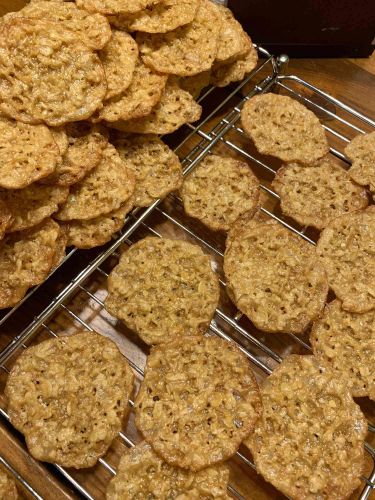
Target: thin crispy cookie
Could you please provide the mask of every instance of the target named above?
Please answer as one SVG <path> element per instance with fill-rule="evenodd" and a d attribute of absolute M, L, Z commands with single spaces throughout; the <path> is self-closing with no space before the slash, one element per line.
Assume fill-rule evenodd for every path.
<path fill-rule="evenodd" d="M 83 180 L 72 187 L 67 200 L 55 217 L 59 220 L 63 221 L 76 219 L 83 220 L 92 219 L 117 209 L 127 201 L 132 195 L 134 191 L 135 183 L 134 175 L 123 163 L 114 147 L 108 144 L 104 150 L 102 159 L 98 166 L 93 169 Z"/>
<path fill-rule="evenodd" d="M 186 123 L 191 123 L 196 121 L 200 118 L 202 111 L 202 107 L 196 103 L 190 93 L 185 91 L 174 85 L 167 85 L 161 99 L 148 116 L 142 118 L 125 121 L 121 120 L 111 123 L 107 123 L 107 125 L 121 131 L 143 134 L 168 134 L 173 132 Z"/>
<path fill-rule="evenodd" d="M 227 64 L 220 64 L 216 63 L 213 67 L 210 79 L 211 84 L 217 87 L 224 87 L 233 82 L 242 81 L 245 77 L 245 76 L 256 68 L 258 61 L 258 54 L 256 49 L 252 46 L 245 56 Z"/>
<path fill-rule="evenodd" d="M 107 450 L 122 427 L 123 421 L 128 411 L 128 400 L 132 391 L 134 377 L 130 368 L 114 342 L 94 332 L 81 332 L 75 335 L 48 340 L 29 348 L 20 355 L 13 367 L 7 381 L 5 392 L 8 399 L 8 411 L 12 425 L 25 435 L 27 446 L 32 456 L 39 460 L 56 463 L 66 467 L 83 468 L 92 467 Z"/>
<path fill-rule="evenodd" d="M 179 189 L 182 183 L 183 178 L 182 169 L 179 159 L 173 151 L 156 136 L 149 135 L 141 136 L 131 135 L 126 137 L 116 140 L 114 144 L 121 158 L 127 167 L 134 173 L 136 181 L 134 196 L 134 205 L 140 207 L 149 206 L 157 199 L 163 198 L 173 191 Z"/>
<path fill-rule="evenodd" d="M 167 74 L 173 74 L 183 76 L 190 76 L 210 69 L 216 57 L 221 23 L 217 6 L 209 0 L 202 0 L 192 23 L 163 34 L 152 34 L 138 33 L 136 37 L 144 63 L 157 71 Z"/>
<path fill-rule="evenodd" d="M 231 342 L 212 337 L 193 337 L 173 341 L 153 348 L 147 360 L 145 375 L 135 402 L 136 424 L 145 439 L 162 459 L 172 465 L 196 471 L 225 460 L 234 455 L 240 444 L 251 432 L 262 411 L 262 404 L 256 380 L 246 356 Z"/>
<path fill-rule="evenodd" d="M 373 362 L 375 358 L 375 310 L 361 314 L 347 312 L 342 309 L 340 301 L 336 299 L 325 307 L 323 317 L 314 324 L 310 336 L 311 344 L 315 355 L 320 361 L 335 370 L 338 379 L 344 381 L 354 397 L 369 397 L 375 401 L 375 376 L 373 368 Z"/>
<path fill-rule="evenodd" d="M 349 171 L 349 173 L 352 179 L 359 184 L 365 186 L 369 186 L 372 193 L 375 194 L 375 132 L 357 136 L 345 147 L 345 153 L 352 162 L 352 165 Z"/>
<path fill-rule="evenodd" d="M 161 460 L 147 443 L 143 442 L 128 450 L 121 458 L 116 475 L 109 483 L 106 494 L 107 500 L 122 500 L 126 498 L 150 498 L 191 500 L 195 499 L 216 500 L 230 500 L 227 491 L 229 476 L 229 470 L 227 466 L 222 464 L 210 467 L 198 472 L 188 471 L 171 466 Z"/>
<path fill-rule="evenodd" d="M 293 98 L 276 94 L 269 93 L 253 97 L 246 102 L 241 113 L 241 121 L 246 134 L 253 140 L 256 147 L 260 153 L 275 156 L 286 162 L 298 162 L 311 164 L 329 152 L 329 147 L 325 133 L 316 115 Z"/>
<path fill-rule="evenodd" d="M 272 333 L 282 332 L 300 334 L 306 329 L 310 322 L 316 320 L 322 312 L 328 292 L 327 278 L 323 266 L 316 255 L 314 247 L 275 221 L 246 220 L 243 225 L 240 217 L 227 238 L 224 260 L 224 270 L 230 297 L 239 309 L 261 330 Z"/>
<path fill-rule="evenodd" d="M 246 55 L 252 47 L 252 43 L 249 37 L 243 29 L 241 25 L 234 17 L 230 9 L 221 5 L 217 5 L 217 11 L 220 16 L 221 28 L 218 43 L 218 50 L 215 58 L 215 62 L 224 63 L 222 62 L 230 63 Z"/>
<path fill-rule="evenodd" d="M 7 189 L 20 189 L 48 175 L 53 172 L 60 158 L 60 152 L 52 134 L 46 126 L 42 125 L 35 126 L 21 123 L 2 117 L 0 119 L 0 186 Z"/>
<path fill-rule="evenodd" d="M 22 122 L 36 124 L 44 122 L 52 126 L 59 126 L 71 121 L 83 120 L 91 116 L 101 104 L 106 92 L 106 84 L 104 71 L 98 56 L 82 42 L 74 32 L 65 28 L 56 22 L 16 18 L 5 23 L 1 28 L 0 48 L 2 55 L 0 63 L 0 108 L 1 112 Z M 74 92 L 66 90 L 74 88 Z"/>
<path fill-rule="evenodd" d="M 246 212 L 255 213 L 258 207 L 260 190 L 259 181 L 246 163 L 231 158 L 214 155 L 207 155 L 185 180 L 180 191 L 186 213 L 190 216 L 198 219 L 211 229 L 228 231 L 237 218 Z"/>
<path fill-rule="evenodd" d="M 59 149 L 60 154 L 61 158 L 67 152 L 69 145 L 69 143 L 65 128 L 66 127 L 53 127 L 55 128 L 50 128 L 50 131 Z"/>
<path fill-rule="evenodd" d="M 76 0 L 77 5 L 82 8 L 90 12 L 97 12 L 108 15 L 126 14 L 130 14 L 141 11 L 152 5 L 157 4 L 163 0 Z"/>
<path fill-rule="evenodd" d="M 110 274 L 108 281 L 109 294 L 105 302 L 106 309 L 114 316 L 122 320 L 130 328 L 136 331 L 143 340 L 150 345 L 162 343 L 180 337 L 193 336 L 206 331 L 214 314 L 219 298 L 219 287 L 218 278 L 212 270 L 210 259 L 198 246 L 182 241 L 148 237 L 131 246 L 122 256 L 119 263 Z"/>
<path fill-rule="evenodd" d="M 375 308 L 375 260 L 374 256 L 375 242 L 375 207 L 370 205 L 367 209 L 347 214 L 334 219 L 321 233 L 317 246 L 317 252 L 327 272 L 329 284 L 337 296 L 342 302 L 343 309 L 351 312 L 364 313 Z"/>
<path fill-rule="evenodd" d="M 281 208 L 284 214 L 291 217 L 303 226 L 312 226 L 318 229 L 323 229 L 333 219 L 344 214 L 365 208 L 368 204 L 367 191 L 352 182 L 347 172 L 331 158 L 327 156 L 307 168 L 303 165 L 296 163 L 288 164 L 279 169 L 272 183 L 272 187 L 280 197 Z"/>
<path fill-rule="evenodd" d="M 12 478 L 6 473 L 1 469 L 0 470 L 0 499 L 5 500 L 17 500 L 19 497 L 17 491 L 15 480 Z"/>
<path fill-rule="evenodd" d="M 4 202 L 0 196 L 0 240 L 2 240 L 6 232 L 13 222 L 14 220 L 12 213 L 9 207 Z"/>
<path fill-rule="evenodd" d="M 302 356 L 292 355 L 285 359 L 281 364 L 266 380 L 261 390 L 264 409 L 262 419 L 254 433 L 245 443 L 251 449 L 258 472 L 268 481 L 289 498 L 310 500 L 323 499 L 346 499 L 359 485 L 364 463 L 364 441 L 367 430 L 367 423 L 359 407 L 353 400 L 345 384 L 328 369 L 320 365 L 314 356 Z"/>
<path fill-rule="evenodd" d="M 180 77 L 174 76 L 176 77 L 171 76 L 170 81 L 174 82 L 183 90 L 187 91 L 192 95 L 194 99 L 197 99 L 201 93 L 202 90 L 210 84 L 210 79 L 211 71 L 209 70 L 189 77 Z"/>

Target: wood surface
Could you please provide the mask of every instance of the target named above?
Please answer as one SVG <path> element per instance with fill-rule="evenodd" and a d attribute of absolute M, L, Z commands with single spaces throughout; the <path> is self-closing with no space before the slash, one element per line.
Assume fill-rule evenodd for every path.
<path fill-rule="evenodd" d="M 368 59 L 300 59 L 290 61 L 287 72 L 301 77 L 370 116 L 375 119 L 375 56 Z M 124 354 L 138 366 L 143 368 L 148 350 L 133 333 L 105 312 L 98 302 L 90 298 L 84 290 L 78 290 L 65 305 L 85 324 L 77 322 L 66 310 L 61 310 L 48 321 L 48 327 L 57 334 L 71 334 L 86 325 L 114 339 Z M 0 425 L 0 453 L 36 490 L 45 500 L 78 498 L 66 482 L 56 475 L 53 467 L 36 463 L 27 453 L 22 438 L 7 426 Z M 19 311 L 0 333 L 0 350 L 47 305 L 49 301 L 98 251 L 94 250 L 89 252 L 79 252 L 40 289 Z M 237 458 L 230 461 L 231 473 L 231 484 L 247 499 L 259 500 L 282 497 L 273 487 L 267 484 L 250 468 Z M 185 216 L 179 203 L 175 198 L 168 198 L 161 207 L 163 213 L 172 215 L 219 250 L 224 250 L 224 236 L 207 230 L 200 224 Z M 101 464 L 87 471 L 68 471 L 97 499 L 103 499 L 106 487 L 111 475 Z M 281 356 L 291 352 L 307 353 L 298 343 L 286 335 L 268 336 L 256 331 L 247 319 L 241 318 L 240 324 Z M 190 239 L 187 234 L 168 221 L 161 212 L 157 212 L 146 222 L 164 236 Z M 95 272 L 85 284 L 85 288 L 101 301 L 106 297 L 106 279 L 103 273 Z M 115 467 L 126 445 L 118 437 L 105 458 L 111 466 Z M 0 15 L 21 8 L 26 2 L 22 0 L 0 0 Z M 234 130 L 226 137 L 250 153 L 254 153 L 245 138 Z M 241 339 L 242 344 L 260 359 L 272 367 L 277 364 L 251 344 Z M 123 432 L 136 443 L 141 439 L 134 426 L 134 421 L 132 413 Z M 364 399 L 359 402 L 371 422 L 375 424 L 375 405 Z M 221 307 L 232 318 L 235 310 L 223 291 Z M 6 408 L 2 394 L 7 374 L 0 372 L 0 406 Z M 180 152 L 183 157 L 199 140 L 195 138 L 188 142 Z M 141 227 L 130 240 L 135 240 L 151 233 Z M 271 177 L 252 166 L 265 184 L 269 184 Z M 32 342 L 37 342 L 50 336 L 43 328 Z M 114 257 L 103 265 L 104 272 L 109 271 L 117 261 Z M 218 320 L 218 326 L 236 338 L 236 333 Z M 214 149 L 232 155 L 233 151 L 221 144 Z M 222 258 L 211 252 L 219 270 L 221 270 Z M 261 370 L 254 367 L 258 380 L 262 381 L 265 376 Z M 264 198 L 264 203 L 270 208 L 278 210 L 270 199 Z M 216 117 L 204 128 L 209 131 L 220 118 Z M 371 460 L 367 456 L 366 473 L 371 470 Z M 250 453 L 244 448 L 240 451 L 250 459 Z M 142 379 L 137 375 L 137 385 Z M 9 361 L 8 370 L 13 365 Z"/>

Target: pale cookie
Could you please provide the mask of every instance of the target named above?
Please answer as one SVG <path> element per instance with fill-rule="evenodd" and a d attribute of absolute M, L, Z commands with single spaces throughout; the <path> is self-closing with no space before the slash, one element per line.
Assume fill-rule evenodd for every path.
<path fill-rule="evenodd" d="M 314 162 L 329 152 L 329 147 L 325 132 L 316 115 L 296 100 L 289 97 L 276 94 L 268 93 L 250 98 L 245 104 L 241 113 L 241 121 L 246 134 L 253 140 L 256 147 L 260 153 L 277 157 L 284 161 L 289 162 L 295 161 L 310 164 Z"/>
<path fill-rule="evenodd" d="M 91 49 L 96 50 L 100 50 L 107 44 L 111 37 L 111 31 L 109 23 L 105 16 L 98 14 L 91 14 L 85 10 L 79 9 L 73 2 L 66 2 L 46 0 L 45 1 L 39 0 L 40 1 L 30 3 L 16 13 L 17 15 L 32 19 L 53 21 L 64 27 L 69 29 L 76 33 L 81 40 Z"/>
<path fill-rule="evenodd" d="M 346 146 L 345 153 L 352 162 L 352 165 L 349 171 L 349 173 L 352 179 L 359 184 L 364 186 L 368 186 L 373 194 L 375 194 L 375 132 L 357 136 Z"/>
<path fill-rule="evenodd" d="M 132 196 L 125 204 L 118 209 L 114 211 L 96 218 L 84 221 L 80 220 L 73 220 L 61 225 L 66 229 L 68 240 L 67 246 L 74 246 L 81 249 L 88 249 L 103 245 L 109 241 L 115 233 L 122 229 L 124 225 L 126 216 L 132 209 L 134 205 L 134 200 Z"/>
<path fill-rule="evenodd" d="M 163 0 L 76 0 L 77 5 L 82 8 L 90 12 L 97 12 L 108 15 L 125 14 L 130 14 L 141 11 L 149 7 L 162 1 Z"/>
<path fill-rule="evenodd" d="M 364 313 L 375 308 L 375 207 L 370 205 L 367 209 L 347 214 L 333 220 L 321 233 L 317 246 L 317 253 L 327 272 L 329 285 L 341 301 L 343 309 L 351 312 Z"/>
<path fill-rule="evenodd" d="M 155 454 L 150 445 L 144 442 L 128 450 L 123 455 L 117 468 L 117 474 L 110 482 L 107 488 L 106 496 L 107 500 L 121 500 L 133 498 L 147 499 L 145 498 L 177 500 L 230 500 L 227 490 L 229 475 L 229 470 L 227 466 L 222 464 L 206 468 L 198 472 L 187 471 L 167 464 Z"/>
<path fill-rule="evenodd" d="M 0 49 L 2 54 L 0 65 L 0 111 L 8 116 L 23 122 L 36 124 L 44 122 L 52 126 L 59 126 L 71 121 L 83 120 L 89 117 L 99 108 L 106 93 L 106 82 L 103 68 L 98 56 L 81 41 L 75 33 L 54 22 L 19 18 L 11 20 L 1 27 Z"/>
<path fill-rule="evenodd" d="M 0 190 L 0 200 L 6 204 L 12 215 L 13 221 L 8 228 L 6 232 L 12 232 L 27 229 L 37 225 L 43 220 L 51 215 L 58 210 L 60 204 L 65 202 L 69 193 L 69 189 L 64 187 L 54 186 L 48 186 L 33 184 L 19 190 Z"/>
<path fill-rule="evenodd" d="M 352 182 L 347 172 L 330 157 L 326 156 L 308 168 L 302 164 L 292 163 L 285 165 L 278 170 L 271 186 L 279 196 L 282 212 L 286 215 L 293 218 L 302 226 L 312 226 L 320 230 L 327 226 L 330 221 L 338 216 L 364 208 L 368 205 L 368 197 L 365 189 Z"/>
<path fill-rule="evenodd" d="M 116 140 L 114 144 L 121 158 L 127 167 L 134 173 L 136 182 L 135 184 L 134 201 L 135 206 L 143 207 L 148 206 L 158 199 L 166 197 L 168 194 L 180 188 L 182 184 L 183 178 L 182 168 L 178 156 L 165 144 L 156 136 L 149 135 L 141 136 L 132 135 Z"/>
<path fill-rule="evenodd" d="M 5 234 L 9 228 L 12 224 L 14 220 L 12 213 L 10 209 L 6 204 L 0 197 L 0 240 L 2 240 Z"/>
<path fill-rule="evenodd" d="M 121 120 L 111 123 L 107 123 L 107 125 L 121 131 L 143 134 L 168 134 L 173 132 L 185 124 L 195 122 L 200 118 L 202 111 L 202 107 L 196 103 L 190 93 L 185 91 L 174 85 L 167 85 L 159 103 L 155 106 L 149 115 L 142 118 L 125 121 Z"/>
<path fill-rule="evenodd" d="M 103 155 L 103 151 L 106 146 L 108 141 L 102 134 L 100 129 L 96 126 L 88 122 L 77 122 L 66 125 L 68 144 L 68 149 L 66 153 L 58 163 L 54 173 L 45 178 L 40 181 L 44 184 L 63 186 L 70 186 L 77 183 L 85 177 L 85 175 L 99 164 Z"/>
<path fill-rule="evenodd" d="M 190 216 L 198 219 L 211 229 L 216 231 L 220 230 L 227 231 L 238 218 L 246 212 L 255 213 L 258 207 L 260 188 L 258 180 L 246 163 L 234 159 L 213 154 L 206 156 L 185 180 L 180 191 L 186 213 Z"/>
<path fill-rule="evenodd" d="M 12 425 L 24 434 L 29 451 L 34 458 L 67 467 L 82 468 L 92 467 L 106 452 L 122 427 L 123 422 L 128 410 L 128 400 L 133 389 L 134 376 L 130 367 L 114 342 L 94 332 L 81 332 L 71 336 L 56 338 L 42 342 L 23 351 L 15 363 L 9 375 L 5 390 L 8 401 L 8 412 Z"/>
<path fill-rule="evenodd" d="M 156 71 L 167 74 L 173 74 L 183 76 L 190 76 L 210 69 L 216 57 L 218 45 L 218 39 L 221 27 L 220 17 L 217 6 L 209 0 L 201 0 L 197 13 L 193 21 L 189 24 L 163 34 L 152 34 L 138 33 L 136 38 L 144 63 Z"/>
<path fill-rule="evenodd" d="M 117 152 L 113 146 L 108 144 L 104 150 L 102 158 L 99 164 L 80 182 L 72 186 L 68 199 L 55 216 L 59 220 L 65 221 L 75 219 L 83 220 L 92 219 L 117 209 L 127 201 L 134 192 L 135 182 L 134 176 L 120 158 Z"/>
<path fill-rule="evenodd" d="M 336 299 L 325 307 L 323 317 L 314 324 L 310 336 L 313 352 L 320 361 L 335 370 L 338 379 L 345 381 L 353 396 L 358 397 L 368 396 L 375 401 L 375 375 L 373 367 L 375 356 L 375 310 L 361 314 L 347 312 L 342 309 L 340 301 Z"/>
<path fill-rule="evenodd" d="M 128 88 L 132 81 L 134 72 L 138 58 L 138 47 L 134 39 L 127 33 L 115 30 L 112 33 L 112 37 L 104 49 L 99 53 L 100 59 L 103 65 L 107 81 L 107 91 L 105 99 L 109 99 L 117 96 L 121 94 Z"/>
<path fill-rule="evenodd" d="M 0 468 L 0 500 L 17 500 L 19 497 L 17 491 L 15 480 L 6 473 Z"/>
<path fill-rule="evenodd" d="M 262 404 L 256 380 L 247 358 L 233 343 L 214 337 L 193 337 L 179 339 L 153 348 L 147 360 L 145 375 L 135 402 L 136 425 L 146 440 L 163 460 L 172 465 L 196 471 L 225 460 L 235 454 L 240 444 L 253 429 L 262 411 Z"/>
<path fill-rule="evenodd" d="M 131 329 L 137 332 L 142 339 L 150 345 L 166 342 L 179 337 L 183 338 L 205 332 L 208 328 L 218 303 L 220 290 L 218 278 L 212 270 L 210 258 L 202 252 L 199 246 L 183 241 L 148 237 L 133 245 L 122 254 L 119 264 L 112 271 L 108 280 L 108 288 L 109 294 L 105 302 L 105 306 L 109 313 L 120 319 Z"/>
<path fill-rule="evenodd" d="M 253 46 L 244 57 L 228 64 L 215 64 L 212 69 L 210 80 L 211 84 L 217 87 L 225 87 L 233 82 L 242 81 L 245 77 L 245 76 L 256 68 L 258 61 L 258 54 L 256 49 Z"/>
<path fill-rule="evenodd" d="M 1 117 L 0 120 L 0 186 L 7 189 L 20 189 L 44 177 L 53 172 L 60 158 L 60 151 L 54 139 L 53 135 L 47 127 L 43 125 L 28 125 Z"/>
<path fill-rule="evenodd" d="M 245 443 L 251 450 L 257 470 L 262 476 L 290 499 L 323 500 L 344 500 L 359 486 L 364 463 L 364 441 L 367 431 L 367 423 L 359 407 L 353 400 L 345 384 L 336 377 L 334 373 L 319 363 L 314 356 L 303 356 L 291 355 L 267 378 L 261 390 L 263 405 L 263 416 L 254 433 Z"/>
<path fill-rule="evenodd" d="M 232 62 L 246 55 L 252 47 L 252 43 L 249 37 L 240 24 L 234 17 L 230 9 L 219 4 L 217 11 L 220 16 L 221 28 L 218 41 L 218 50 L 214 61 L 220 63 L 226 62 L 227 63 Z"/>
<path fill-rule="evenodd" d="M 322 312 L 328 292 L 327 277 L 323 266 L 316 255 L 314 247 L 290 231 L 274 220 L 262 221 L 248 219 L 242 228 L 240 218 L 238 227 L 234 226 L 227 239 L 224 260 L 224 270 L 230 295 L 235 304 L 260 330 L 272 333 L 282 332 L 300 334 L 306 329 L 310 322 L 316 320 Z"/>
<path fill-rule="evenodd" d="M 113 122 L 119 120 L 127 120 L 139 118 L 150 114 L 155 105 L 160 101 L 167 82 L 167 77 L 156 73 L 146 66 L 139 60 L 135 68 L 132 81 L 129 87 L 119 96 L 105 102 L 103 108 L 99 111 L 98 118 L 109 122 Z"/>

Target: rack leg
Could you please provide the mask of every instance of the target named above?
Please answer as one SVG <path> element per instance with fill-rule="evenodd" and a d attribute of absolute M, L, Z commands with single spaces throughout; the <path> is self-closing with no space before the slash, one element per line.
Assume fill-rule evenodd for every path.
<path fill-rule="evenodd" d="M 286 73 L 289 62 L 289 56 L 285 54 L 281 54 L 281 55 L 277 57 L 277 61 L 276 61 L 278 72 L 279 75 L 283 75 Z"/>

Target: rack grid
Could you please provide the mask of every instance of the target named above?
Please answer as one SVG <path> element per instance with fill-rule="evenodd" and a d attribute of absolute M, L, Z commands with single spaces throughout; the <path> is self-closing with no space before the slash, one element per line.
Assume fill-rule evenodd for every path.
<path fill-rule="evenodd" d="M 278 207 L 278 195 L 270 188 L 270 181 L 279 164 L 248 147 L 248 141 L 239 125 L 240 111 L 246 100 L 256 94 L 271 91 L 287 94 L 299 100 L 319 115 L 330 141 L 332 155 L 349 165 L 342 148 L 358 133 L 364 133 L 375 129 L 374 121 L 295 75 L 283 75 L 288 59 L 284 56 L 275 59 L 266 51 L 258 46 L 258 51 L 265 59 L 241 84 L 219 99 L 211 112 L 195 126 L 191 125 L 184 127 L 185 133 L 174 149 L 179 155 L 186 175 L 207 155 L 218 149 L 227 154 L 243 158 L 259 176 L 263 193 L 261 209 L 265 216 L 273 218 L 310 243 L 315 245 L 317 233 L 306 227 L 301 227 L 281 214 Z M 120 347 L 140 381 L 143 376 L 143 367 L 147 352 L 147 347 L 136 345 L 140 352 L 136 357 L 132 348 L 129 356 L 126 347 L 135 342 L 131 335 L 127 339 L 120 330 L 121 326 L 104 311 L 105 281 L 117 261 L 122 246 L 129 246 L 146 235 L 162 237 L 167 229 L 178 237 L 186 238 L 199 244 L 213 258 L 215 269 L 219 274 L 221 286 L 225 291 L 225 281 L 221 271 L 224 243 L 224 239 L 207 231 L 200 231 L 199 225 L 183 214 L 181 200 L 175 195 L 169 195 L 165 201 L 159 200 L 146 209 L 137 209 L 128 216 L 124 228 L 117 238 L 89 261 L 55 296 L 51 297 L 47 306 L 8 342 L 0 352 L 0 367 L 3 372 L 8 373 L 14 357 L 31 343 L 39 334 L 55 337 L 63 331 L 66 324 L 92 331 L 97 328 L 98 319 L 111 325 L 123 343 Z M 311 350 L 306 336 L 298 337 L 292 334 L 285 334 L 283 347 L 275 346 L 272 337 L 259 332 L 230 303 L 223 301 L 217 308 L 209 333 L 236 343 L 252 364 L 259 380 L 270 374 L 274 366 L 281 362 L 284 356 L 292 352 L 307 353 Z M 56 471 L 78 495 L 89 500 L 95 500 L 101 496 L 77 474 L 55 465 Z M 375 450 L 367 442 L 365 448 L 372 461 L 372 470 L 363 480 L 363 488 L 358 499 L 367 500 L 375 486 Z M 0 461 L 28 491 L 31 496 L 38 499 L 42 498 L 25 479 L 20 476 L 0 454 Z M 115 454 L 99 460 L 99 466 L 107 473 L 107 480 L 116 473 L 113 463 Z M 256 470 L 247 452 L 240 450 L 236 456 L 236 461 L 249 470 Z M 5 328 L 19 312 L 20 304 L 0 317 L 0 327 Z M 120 433 L 119 441 L 129 447 L 135 444 L 135 437 L 125 431 Z M 241 500 L 247 498 L 236 485 L 231 484 L 228 489 L 232 496 Z M 204 103 L 214 98 L 218 90 L 210 87 L 199 100 Z M 62 265 L 67 267 L 77 253 L 83 254 L 72 249 Z M 35 287 L 25 298 L 23 303 L 27 303 L 37 294 L 40 287 Z M 5 409 L 0 406 L 0 415 L 5 421 L 9 420 Z M 369 424 L 369 431 L 374 434 L 375 428 Z M 134 406 L 131 399 L 129 405 Z"/>

